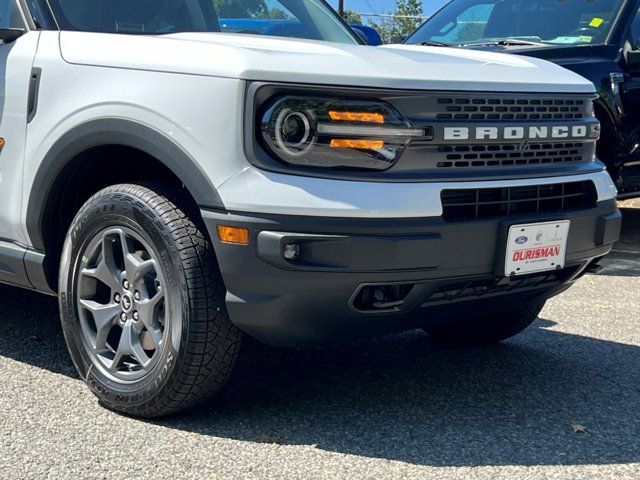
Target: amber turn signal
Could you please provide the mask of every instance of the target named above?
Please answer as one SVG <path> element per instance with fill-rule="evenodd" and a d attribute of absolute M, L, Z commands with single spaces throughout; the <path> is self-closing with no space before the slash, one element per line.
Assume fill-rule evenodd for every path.
<path fill-rule="evenodd" d="M 223 242 L 226 243 L 242 245 L 249 245 L 249 230 L 245 228 L 234 227 L 221 225 L 218 225 L 217 227 L 219 239 Z"/>
<path fill-rule="evenodd" d="M 347 111 L 330 111 L 329 114 L 331 120 L 336 121 L 360 122 L 367 123 L 376 123 L 381 124 L 385 123 L 384 116 L 378 113 L 361 112 Z"/>
<path fill-rule="evenodd" d="M 380 140 L 366 140 L 344 139 L 332 139 L 329 147 L 336 148 L 354 149 L 361 150 L 381 150 L 384 146 L 384 141 Z"/>

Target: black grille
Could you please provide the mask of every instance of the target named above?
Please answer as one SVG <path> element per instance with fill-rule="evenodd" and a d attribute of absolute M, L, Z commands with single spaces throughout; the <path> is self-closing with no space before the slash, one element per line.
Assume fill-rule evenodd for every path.
<path fill-rule="evenodd" d="M 443 97 L 437 99 L 438 109 L 436 119 L 449 120 L 551 120 L 580 119 L 585 118 L 585 101 L 580 99 L 544 99 L 522 98 L 517 99 L 501 98 L 459 98 Z"/>
<path fill-rule="evenodd" d="M 445 160 L 437 163 L 437 168 L 513 166 L 556 163 L 575 162 L 583 161 L 584 155 L 584 144 L 579 142 L 531 144 L 522 149 L 519 145 L 510 144 L 498 145 L 444 146 L 438 147 L 438 153 L 445 153 Z"/>
<path fill-rule="evenodd" d="M 532 186 L 476 189 L 444 190 L 441 195 L 444 219 L 448 221 L 458 221 L 497 217 L 503 217 L 543 213 L 552 213 L 596 207 L 597 193 L 593 182 L 589 181 L 578 182 Z"/>
<path fill-rule="evenodd" d="M 580 265 L 559 270 L 518 277 L 497 277 L 453 282 L 438 287 L 423 304 L 446 303 L 463 299 L 480 298 L 488 296 L 528 290 L 554 288 L 568 281 L 578 273 Z"/>

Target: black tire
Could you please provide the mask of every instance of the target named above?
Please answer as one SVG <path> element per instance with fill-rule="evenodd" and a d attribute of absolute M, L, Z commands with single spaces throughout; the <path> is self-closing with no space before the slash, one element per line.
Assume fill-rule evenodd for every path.
<path fill-rule="evenodd" d="M 429 334 L 442 343 L 453 345 L 468 346 L 488 346 L 513 337 L 527 329 L 537 318 L 544 306 L 545 301 L 538 301 L 527 304 L 519 309 L 488 316 L 484 315 L 475 316 L 459 321 L 426 327 L 423 329 Z"/>
<path fill-rule="evenodd" d="M 68 348 L 79 373 L 105 407 L 130 415 L 149 418 L 172 414 L 199 404 L 217 393 L 231 374 L 241 344 L 241 332 L 230 322 L 225 306 L 225 290 L 211 244 L 198 221 L 198 213 L 179 191 L 156 185 L 147 186 L 129 184 L 113 186 L 100 191 L 87 201 L 71 224 L 65 243 L 60 267 L 59 298 L 61 321 Z M 97 323 L 119 308 L 120 312 L 109 322 Z M 93 243 L 96 253 L 93 260 L 88 249 Z"/>

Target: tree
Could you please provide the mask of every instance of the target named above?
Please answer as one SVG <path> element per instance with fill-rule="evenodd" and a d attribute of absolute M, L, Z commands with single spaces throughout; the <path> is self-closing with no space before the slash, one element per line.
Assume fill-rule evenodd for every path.
<path fill-rule="evenodd" d="M 224 18 L 240 18 L 258 16 L 267 11 L 265 0 L 213 0 L 213 4 L 219 17 Z"/>
<path fill-rule="evenodd" d="M 424 12 L 423 8 L 422 1 L 418 0 L 398 0 L 397 3 L 395 15 L 396 15 L 393 28 L 393 36 L 404 39 L 412 33 L 421 25 Z"/>
<path fill-rule="evenodd" d="M 362 19 L 362 17 L 357 13 L 351 10 L 345 10 L 343 16 L 344 20 L 349 24 L 363 24 Z"/>
<path fill-rule="evenodd" d="M 393 24 L 394 22 L 392 18 L 386 17 L 381 17 L 379 21 L 370 20 L 369 25 L 377 30 L 381 37 L 384 43 L 391 43 L 394 41 Z"/>
<path fill-rule="evenodd" d="M 397 0 L 396 9 L 393 18 L 383 17 L 377 22 L 372 20 L 369 25 L 377 29 L 385 43 L 396 42 L 400 41 L 408 36 L 416 30 L 421 24 L 424 13 L 422 1 L 418 0 Z"/>
<path fill-rule="evenodd" d="M 290 15 L 283 10 L 279 8 L 268 8 L 268 9 L 260 11 L 252 16 L 252 18 L 257 18 L 275 20 L 284 20 L 291 19 Z"/>
<path fill-rule="evenodd" d="M 477 41 L 484 38 L 484 34 L 486 26 L 486 22 L 479 22 L 474 20 L 476 19 L 472 19 L 461 26 L 458 30 L 455 38 L 454 43 L 462 43 L 466 42 Z"/>

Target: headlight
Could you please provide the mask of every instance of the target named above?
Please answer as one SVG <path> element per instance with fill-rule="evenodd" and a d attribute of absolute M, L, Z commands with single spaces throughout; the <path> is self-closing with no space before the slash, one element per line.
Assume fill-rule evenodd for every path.
<path fill-rule="evenodd" d="M 275 100 L 262 116 L 260 136 L 265 147 L 275 158 L 288 164 L 311 167 L 368 169 L 373 170 L 384 170 L 393 165 L 412 138 L 418 138 L 424 136 L 424 130 L 414 128 L 391 106 L 385 102 L 286 96 Z"/>

